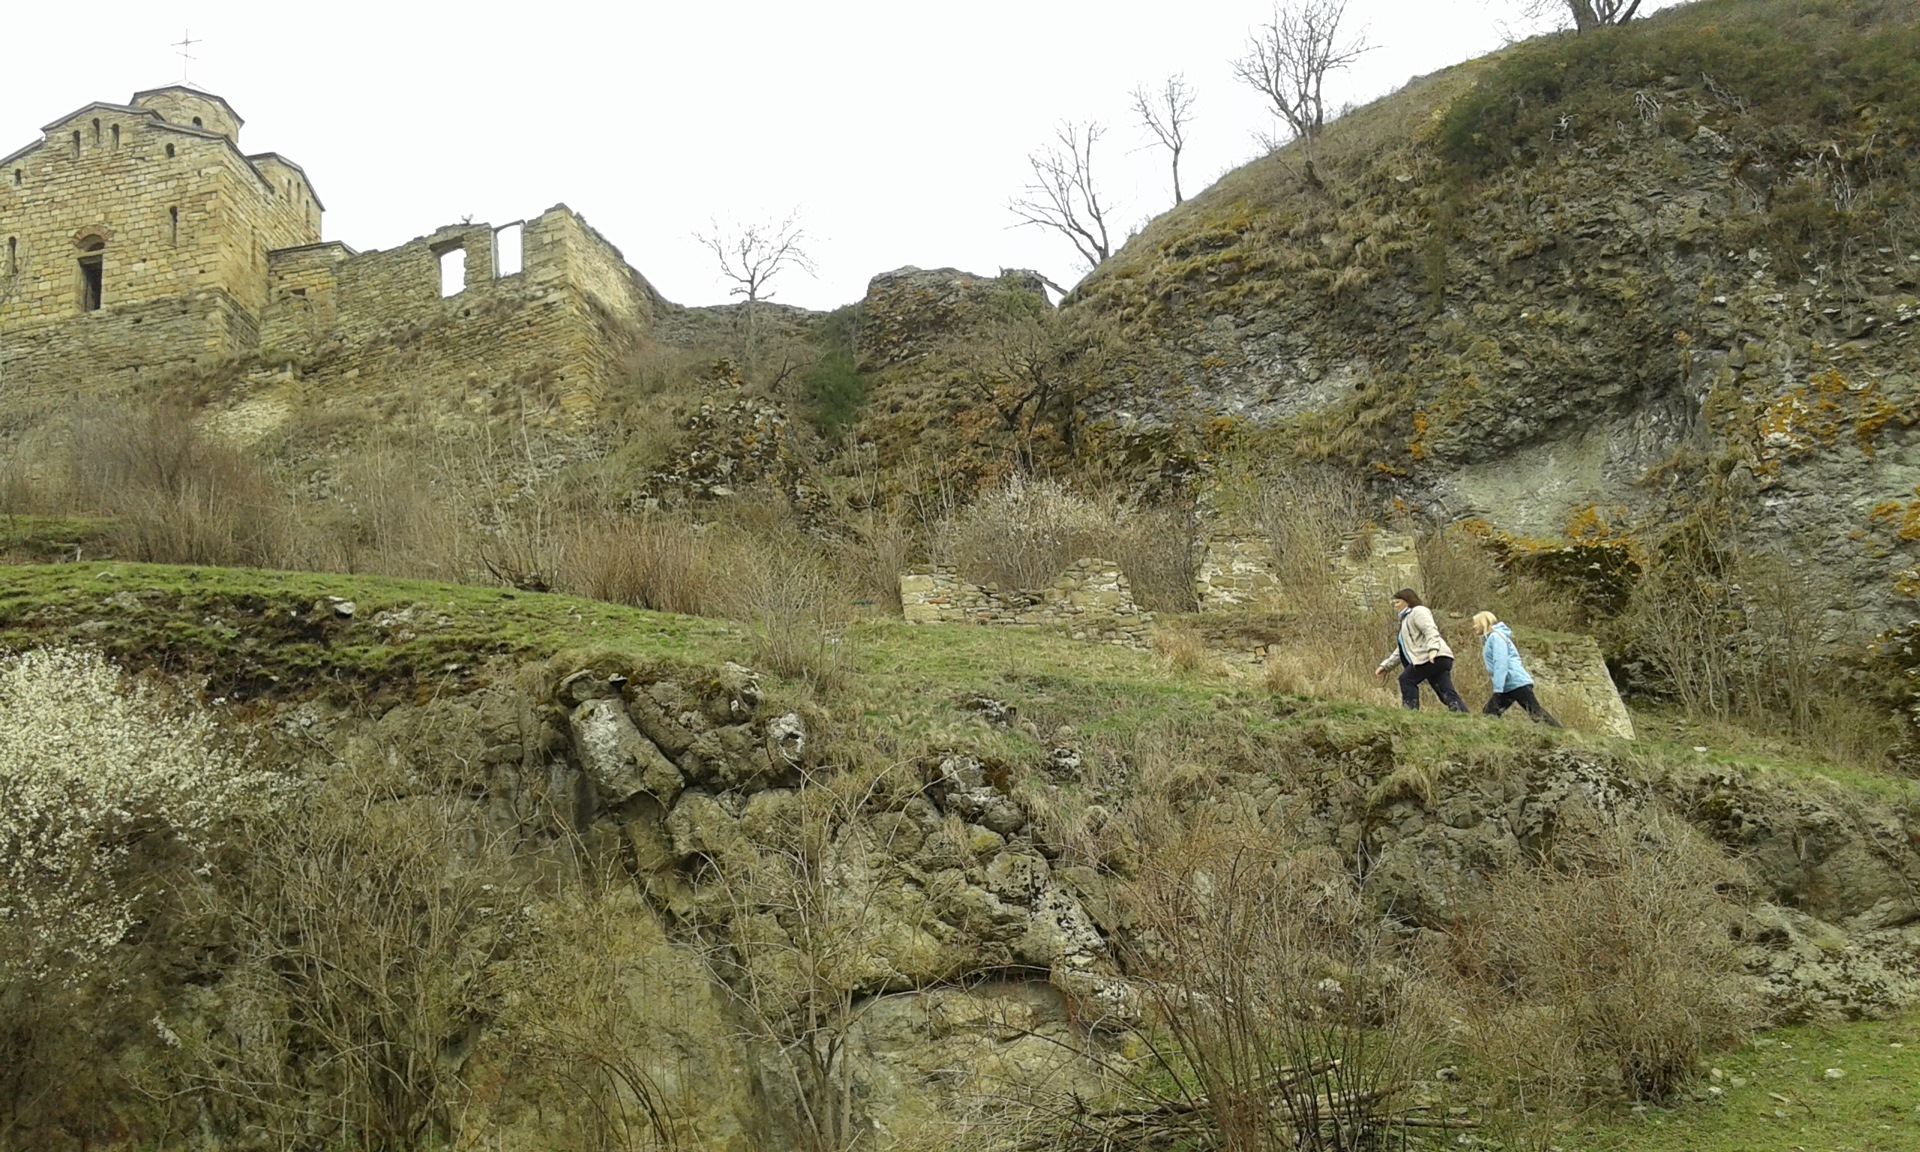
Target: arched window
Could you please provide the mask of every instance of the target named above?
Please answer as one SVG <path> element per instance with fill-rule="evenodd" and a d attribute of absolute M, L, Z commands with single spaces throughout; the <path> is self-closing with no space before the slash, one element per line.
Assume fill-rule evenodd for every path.
<path fill-rule="evenodd" d="M 13 173 L 13 182 L 15 186 L 21 186 L 23 182 L 23 169 L 16 168 Z"/>
<path fill-rule="evenodd" d="M 111 140 L 113 149 L 117 150 L 120 146 L 120 142 L 121 130 L 118 124 L 111 125 Z"/>
<path fill-rule="evenodd" d="M 78 129 L 72 132 L 71 142 L 72 146 L 72 158 L 77 161 L 80 158 L 81 150 L 81 133 Z"/>
<path fill-rule="evenodd" d="M 18 272 L 17 252 L 18 242 L 16 237 L 10 237 L 8 240 L 7 273 L 10 278 Z"/>
<path fill-rule="evenodd" d="M 196 116 L 191 119 L 194 127 L 203 127 L 202 117 Z"/>
<path fill-rule="evenodd" d="M 169 210 L 170 226 L 170 243 L 178 245 L 179 223 L 179 208 L 170 206 Z"/>
<path fill-rule="evenodd" d="M 172 143 L 168 143 L 165 147 L 165 154 L 167 158 L 174 158 L 176 153 L 175 147 Z"/>
<path fill-rule="evenodd" d="M 97 117 L 91 121 L 92 135 L 94 146 L 98 147 L 101 142 L 101 122 Z"/>

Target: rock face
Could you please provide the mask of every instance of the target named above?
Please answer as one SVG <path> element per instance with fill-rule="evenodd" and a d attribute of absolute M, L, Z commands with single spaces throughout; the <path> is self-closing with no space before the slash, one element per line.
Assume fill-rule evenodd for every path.
<path fill-rule="evenodd" d="M 919 359 L 945 339 L 966 329 L 988 309 L 997 295 L 1010 292 L 1031 294 L 1045 300 L 1045 286 L 1038 274 L 1020 270 L 1005 271 L 998 277 L 985 277 L 952 269 L 924 270 L 910 266 L 873 276 L 861 306 L 862 322 L 856 349 L 858 371 L 872 373 Z"/>
<path fill-rule="evenodd" d="M 1544 41 L 1427 78 L 1328 127 L 1327 145 L 1353 140 L 1321 190 L 1303 188 L 1287 158 L 1257 160 L 1153 223 L 1087 279 L 1066 307 L 1094 309 L 1130 330 L 1141 371 L 1093 401 L 1115 425 L 1172 425 L 1199 417 L 1297 429 L 1316 451 L 1332 453 L 1439 518 L 1477 517 L 1524 536 L 1560 536 L 1572 517 L 1599 506 L 1628 521 L 1665 522 L 1687 513 L 1704 490 L 1727 495 L 1750 524 L 1745 532 L 1811 560 L 1841 585 L 1833 599 L 1883 629 L 1905 621 L 1894 583 L 1920 556 L 1920 532 L 1901 534 L 1920 472 L 1920 270 L 1908 224 L 1897 241 L 1836 203 L 1820 157 L 1872 153 L 1871 126 L 1834 129 L 1809 117 L 1807 100 L 1781 96 L 1767 117 L 1695 73 L 1536 91 L 1526 75 L 1551 73 L 1566 46 Z M 1624 36 L 1693 41 L 1727 33 L 1702 11 L 1676 10 Z M 1802 29 L 1838 58 L 1872 51 L 1838 14 Z M 1844 195 L 1911 203 L 1904 175 L 1846 182 Z M 1503 137 L 1505 110 L 1524 106 L 1539 132 Z M 1819 240 L 1788 222 L 1796 211 L 1824 220 Z"/>

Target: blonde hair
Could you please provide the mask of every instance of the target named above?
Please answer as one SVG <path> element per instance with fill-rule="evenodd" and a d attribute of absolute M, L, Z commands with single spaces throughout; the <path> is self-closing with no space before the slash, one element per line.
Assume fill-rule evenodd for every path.
<path fill-rule="evenodd" d="M 1481 611 L 1472 616 L 1472 622 L 1479 634 L 1483 635 L 1490 634 L 1494 627 L 1499 621 L 1495 614 L 1489 611 Z"/>

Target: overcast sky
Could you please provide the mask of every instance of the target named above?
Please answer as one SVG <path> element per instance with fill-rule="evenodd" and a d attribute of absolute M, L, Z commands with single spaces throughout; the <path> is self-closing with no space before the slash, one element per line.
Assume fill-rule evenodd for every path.
<path fill-rule="evenodd" d="M 1271 0 L 977 0 L 963 4 L 868 0 L 491 4 L 346 1 L 301 5 L 214 1 L 174 8 L 106 1 L 79 8 L 7 2 L 6 39 L 34 50 L 10 53 L 0 80 L 0 155 L 39 138 L 41 125 L 93 100 L 125 102 L 134 91 L 182 79 L 175 41 L 192 31 L 191 82 L 227 99 L 244 118 L 243 150 L 281 152 L 305 167 L 326 206 L 324 235 L 362 250 L 390 247 L 467 216 L 501 225 L 564 201 L 597 227 L 669 298 L 688 304 L 723 303 L 728 290 L 693 234 L 710 222 L 802 214 L 819 272 L 776 281 L 775 299 L 823 309 L 859 299 L 870 275 L 906 264 L 990 272 L 1031 266 L 1066 284 L 1083 274 L 1066 242 L 1032 229 L 1012 229 L 1006 202 L 1027 180 L 1026 158 L 1064 117 L 1109 126 L 1096 154 L 1123 235 L 1172 203 L 1164 152 L 1147 147 L 1128 110 L 1130 88 L 1181 71 L 1199 94 L 1182 180 L 1189 195 L 1254 155 L 1253 133 L 1272 126 L 1257 97 L 1229 73 L 1251 27 L 1269 17 Z M 1522 0 L 1351 0 L 1347 21 L 1378 47 L 1330 85 L 1332 103 L 1368 101 L 1420 75 L 1498 47 Z"/>

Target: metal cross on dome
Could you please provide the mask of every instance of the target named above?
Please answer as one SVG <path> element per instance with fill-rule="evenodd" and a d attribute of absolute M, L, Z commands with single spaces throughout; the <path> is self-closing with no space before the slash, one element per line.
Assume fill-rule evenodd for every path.
<path fill-rule="evenodd" d="M 190 52 L 191 46 L 205 42 L 191 38 L 189 30 L 183 30 L 183 40 L 170 45 L 178 50 L 176 54 L 182 57 L 183 63 L 182 84 L 189 83 L 188 74 L 191 62 L 198 58 Z"/>

